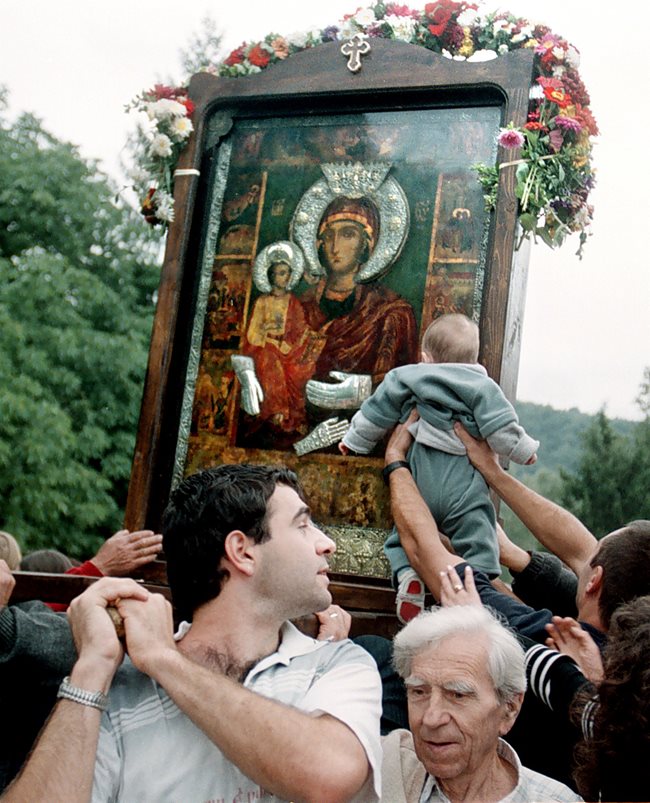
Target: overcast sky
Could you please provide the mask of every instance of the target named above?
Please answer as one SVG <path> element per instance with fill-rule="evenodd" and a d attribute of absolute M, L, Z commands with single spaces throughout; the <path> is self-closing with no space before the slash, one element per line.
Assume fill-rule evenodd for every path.
<path fill-rule="evenodd" d="M 648 249 L 650 162 L 648 155 L 647 60 L 650 13 L 647 4 L 640 4 L 623 20 L 611 11 L 612 5 L 590 0 L 512 0 L 499 7 L 546 24 L 577 47 L 581 54 L 581 74 L 592 97 L 591 107 L 602 131 L 594 154 L 599 182 L 591 197 L 596 210 L 593 232 L 581 262 L 574 256 L 577 241 L 553 252 L 540 242 L 532 249 L 518 387 L 518 399 L 593 413 L 605 404 L 609 416 L 640 417 L 634 402 L 645 366 L 650 364 L 650 277 Z M 83 156 L 100 159 L 104 170 L 119 179 L 119 154 L 132 121 L 122 110 L 132 97 L 161 78 L 183 78 L 177 53 L 201 27 L 201 20 L 209 13 L 224 32 L 224 47 L 229 48 L 272 32 L 285 34 L 311 27 L 326 27 L 357 8 L 357 0 L 320 1 L 248 0 L 238 3 L 158 0 L 154 3 L 95 0 L 3 0 L 0 30 L 0 81 L 10 89 L 10 112 L 33 111 L 55 135 L 78 145 Z M 483 10 L 494 10 L 498 4 L 484 3 Z"/>

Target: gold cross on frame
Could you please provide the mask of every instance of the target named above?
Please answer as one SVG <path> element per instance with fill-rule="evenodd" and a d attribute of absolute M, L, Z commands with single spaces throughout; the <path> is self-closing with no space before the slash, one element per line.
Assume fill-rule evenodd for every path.
<path fill-rule="evenodd" d="M 363 33 L 359 32 L 342 44 L 340 50 L 343 55 L 349 57 L 347 65 L 348 69 L 354 73 L 358 72 L 361 68 L 361 56 L 370 52 L 371 47 L 367 39 L 367 35 Z"/>

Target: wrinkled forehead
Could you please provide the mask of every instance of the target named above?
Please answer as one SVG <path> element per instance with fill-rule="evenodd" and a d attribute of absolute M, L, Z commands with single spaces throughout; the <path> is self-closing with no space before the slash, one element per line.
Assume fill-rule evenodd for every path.
<path fill-rule="evenodd" d="M 459 681 L 474 682 L 480 685 L 486 684 L 493 687 L 488 667 L 488 647 L 487 640 L 479 634 L 459 634 L 446 637 L 436 644 L 424 648 L 415 654 L 411 663 L 408 681 L 410 686 L 415 681 L 422 683 L 436 685 Z"/>

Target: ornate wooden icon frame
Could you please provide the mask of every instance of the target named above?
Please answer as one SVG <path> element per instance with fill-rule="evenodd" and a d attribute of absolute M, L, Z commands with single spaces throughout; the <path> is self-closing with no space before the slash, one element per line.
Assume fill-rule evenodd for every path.
<path fill-rule="evenodd" d="M 394 41 L 372 40 L 369 50 L 333 42 L 300 53 L 255 76 L 233 79 L 198 73 L 190 83 L 190 95 L 197 106 L 194 116 L 195 132 L 182 155 L 175 184 L 176 217 L 169 232 L 159 292 L 127 504 L 125 526 L 132 529 L 147 527 L 157 529 L 171 488 L 186 469 L 189 420 L 187 382 L 196 380 L 196 353 L 197 311 L 200 307 L 202 253 L 210 235 L 210 207 L 221 144 L 227 141 L 234 121 L 252 115 L 280 118 L 284 116 L 357 114 L 379 110 L 413 112 L 426 108 L 471 110 L 488 106 L 498 109 L 499 125 L 525 123 L 533 59 L 532 51 L 520 50 L 485 63 L 455 62 L 422 48 Z M 485 271 L 480 313 L 481 361 L 510 397 L 514 396 L 525 283 L 525 259 L 517 258 L 521 265 L 513 272 L 517 203 L 514 193 L 514 166 L 501 171 L 497 207 L 486 228 Z M 389 503 L 380 479 L 381 460 L 367 457 L 364 464 L 371 479 L 365 491 L 366 498 L 385 512 Z M 252 462 L 279 462 L 276 454 L 267 459 L 259 452 L 231 446 L 223 450 L 221 462 L 248 460 Z M 379 574 L 362 561 L 357 565 L 342 567 L 362 575 Z M 315 459 L 324 465 L 339 460 L 340 471 L 347 472 L 345 458 L 324 455 Z M 282 461 L 301 471 L 298 456 L 287 450 Z M 345 521 L 324 517 L 325 524 L 345 529 Z"/>

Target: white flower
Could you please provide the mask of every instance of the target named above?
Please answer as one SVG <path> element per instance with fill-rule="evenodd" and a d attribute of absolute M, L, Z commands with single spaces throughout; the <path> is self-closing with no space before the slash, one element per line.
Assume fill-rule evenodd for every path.
<path fill-rule="evenodd" d="M 510 34 L 515 26 L 504 19 L 499 20 L 495 20 L 493 24 L 493 34 L 495 37 L 502 31 Z"/>
<path fill-rule="evenodd" d="M 562 65 L 554 65 L 552 69 L 552 73 L 553 77 L 558 78 L 562 78 L 562 77 L 566 71 L 564 66 Z"/>
<path fill-rule="evenodd" d="M 359 32 L 359 27 L 356 23 L 352 17 L 340 23 L 339 29 L 340 28 L 339 36 L 340 40 L 352 38 L 355 34 Z"/>
<path fill-rule="evenodd" d="M 509 48 L 507 44 L 502 44 L 498 46 L 498 50 L 497 51 L 499 55 L 503 55 L 508 52 L 509 52 Z"/>
<path fill-rule="evenodd" d="M 416 22 L 413 18 L 394 15 L 386 15 L 383 21 L 389 24 L 396 39 L 408 42 L 410 42 L 415 30 Z"/>
<path fill-rule="evenodd" d="M 298 32 L 295 32 L 286 37 L 287 41 L 292 45 L 299 48 L 304 48 L 307 42 L 309 35 L 309 31 L 302 31 Z"/>
<path fill-rule="evenodd" d="M 171 132 L 176 141 L 181 141 L 189 137 L 193 129 L 192 121 L 186 117 L 178 117 L 173 119 L 170 125 Z"/>
<path fill-rule="evenodd" d="M 170 223 L 174 221 L 174 201 L 172 196 L 168 193 L 161 190 L 157 190 L 154 197 L 156 216 L 159 220 Z"/>
<path fill-rule="evenodd" d="M 147 181 L 149 177 L 149 173 L 141 167 L 135 166 L 127 171 L 127 177 L 135 184 L 139 184 L 143 183 Z"/>
<path fill-rule="evenodd" d="M 514 44 L 524 41 L 529 38 L 524 32 L 520 32 L 512 36 L 511 42 Z"/>
<path fill-rule="evenodd" d="M 457 16 L 457 20 L 458 24 L 462 27 L 471 27 L 477 17 L 476 11 L 469 9 L 467 9 Z"/>
<path fill-rule="evenodd" d="M 580 63 L 580 55 L 576 48 L 571 45 L 569 45 L 565 55 L 565 62 L 568 66 L 572 68 L 577 69 Z"/>
<path fill-rule="evenodd" d="M 538 100 L 544 97 L 544 92 L 542 87 L 538 84 L 532 84 L 529 90 L 529 100 Z"/>
<path fill-rule="evenodd" d="M 565 49 L 560 46 L 555 46 L 551 49 L 553 54 L 559 61 L 563 61 L 565 57 Z"/>
<path fill-rule="evenodd" d="M 151 119 L 163 119 L 175 117 L 182 117 L 186 115 L 186 107 L 177 101 L 163 98 L 152 103 L 147 104 L 147 113 Z"/>
<path fill-rule="evenodd" d="M 495 59 L 498 55 L 495 51 L 491 50 L 484 49 L 475 51 L 467 60 L 469 62 L 483 62 Z"/>
<path fill-rule="evenodd" d="M 353 16 L 358 25 L 365 27 L 375 22 L 375 16 L 374 11 L 370 8 L 364 8 L 366 9 L 361 9 L 355 14 Z"/>
<path fill-rule="evenodd" d="M 589 212 L 587 206 L 583 205 L 576 213 L 574 219 L 575 224 L 582 228 L 587 227 L 590 223 Z"/>
<path fill-rule="evenodd" d="M 154 136 L 149 148 L 149 153 L 153 156 L 165 158 L 172 155 L 172 143 L 170 139 L 166 134 L 159 133 Z"/>

